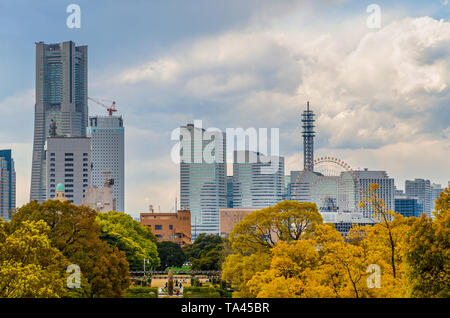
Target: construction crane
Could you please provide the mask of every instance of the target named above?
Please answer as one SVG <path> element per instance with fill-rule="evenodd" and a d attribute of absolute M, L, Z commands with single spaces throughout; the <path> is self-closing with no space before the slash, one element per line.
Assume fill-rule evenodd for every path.
<path fill-rule="evenodd" d="M 109 116 L 112 116 L 113 112 L 117 112 L 117 109 L 115 108 L 116 102 L 114 101 L 108 101 L 104 100 L 102 101 L 113 103 L 109 106 L 107 105 L 100 100 L 95 99 L 90 97 L 88 97 L 88 99 L 103 107 L 105 107 L 109 114 Z"/>

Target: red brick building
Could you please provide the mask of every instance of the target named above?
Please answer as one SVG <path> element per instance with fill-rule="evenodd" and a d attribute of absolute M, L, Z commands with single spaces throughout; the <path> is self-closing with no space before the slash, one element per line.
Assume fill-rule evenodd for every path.
<path fill-rule="evenodd" d="M 141 225 L 151 228 L 152 231 L 160 241 L 171 241 L 183 246 L 191 243 L 191 216 L 189 210 L 179 210 L 178 212 L 172 213 L 158 213 L 152 212 L 140 213 L 140 221 Z"/>

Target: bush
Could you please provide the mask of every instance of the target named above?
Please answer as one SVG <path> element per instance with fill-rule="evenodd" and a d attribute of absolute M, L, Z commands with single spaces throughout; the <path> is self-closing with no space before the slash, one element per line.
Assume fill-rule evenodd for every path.
<path fill-rule="evenodd" d="M 164 270 L 167 272 L 171 269 L 172 269 L 174 274 L 177 274 L 182 271 L 185 272 L 187 272 L 191 270 L 190 266 L 182 266 L 180 267 L 168 267 Z"/>
<path fill-rule="evenodd" d="M 191 278 L 191 286 L 194 287 L 201 287 L 202 285 L 202 284 L 199 279 L 195 278 Z"/>
<path fill-rule="evenodd" d="M 221 298 L 221 296 L 220 292 L 213 288 L 207 287 L 184 287 L 183 290 L 183 298 Z"/>
<path fill-rule="evenodd" d="M 158 287 L 132 287 L 126 290 L 125 289 L 124 297 L 127 298 L 158 298 Z"/>

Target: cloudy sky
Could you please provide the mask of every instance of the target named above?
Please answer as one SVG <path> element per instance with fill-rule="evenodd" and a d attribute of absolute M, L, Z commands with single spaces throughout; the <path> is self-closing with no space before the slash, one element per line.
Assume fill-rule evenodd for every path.
<path fill-rule="evenodd" d="M 299 117 L 308 99 L 317 116 L 316 156 L 331 155 L 344 160 L 353 167 L 386 170 L 399 188 L 404 188 L 405 179 L 426 178 L 446 186 L 450 178 L 450 5 L 447 0 L 415 1 L 361 1 L 253 0 L 83 1 L 44 0 L 40 1 L 0 0 L 0 148 L 12 148 L 16 165 L 18 206 L 29 200 L 34 109 L 35 41 L 51 43 L 70 40 L 89 47 L 89 96 L 116 101 L 126 126 L 126 211 L 136 217 L 151 204 L 165 211 L 173 210 L 175 197 L 179 196 L 178 166 L 170 160 L 170 152 L 175 143 L 170 138 L 172 130 L 188 121 L 203 120 L 203 127 L 234 128 L 280 128 L 280 153 L 286 157 L 286 171 L 297 170 L 303 165 L 299 129 Z M 81 6 L 81 29 L 68 29 L 66 8 L 71 2 Z M 374 2 L 381 8 L 381 28 L 369 28 L 367 7 Z M 94 104 L 90 106 L 90 115 L 106 113 L 101 107 Z"/>

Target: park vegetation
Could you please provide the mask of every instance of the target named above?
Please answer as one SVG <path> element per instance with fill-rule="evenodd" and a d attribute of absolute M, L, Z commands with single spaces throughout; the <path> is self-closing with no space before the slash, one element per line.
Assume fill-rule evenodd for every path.
<path fill-rule="evenodd" d="M 224 239 L 217 235 L 203 233 L 198 235 L 193 244 L 183 246 L 183 250 L 186 258 L 191 264 L 191 269 L 195 271 L 216 271 L 220 270 L 221 264 L 223 260 L 224 256 Z"/>
<path fill-rule="evenodd" d="M 362 207 L 369 208 L 377 222 L 370 226 L 354 226 L 344 238 L 331 224 L 325 224 L 315 204 L 292 201 L 283 201 L 271 207 L 252 212 L 236 225 L 227 239 L 212 235 L 200 234 L 192 244 L 181 247 L 175 243 L 158 241 L 151 231 L 124 213 L 117 212 L 99 213 L 87 207 L 53 200 L 40 203 L 33 201 L 16 210 L 10 222 L 0 221 L 0 297 L 157 297 L 158 289 L 150 286 L 151 278 L 141 286 L 132 285 L 130 272 L 141 271 L 145 260 L 148 269 L 166 270 L 176 275 L 178 271 L 206 271 L 221 272 L 221 281 L 213 275 L 205 285 L 193 277 L 191 286 L 183 288 L 183 297 L 331 297 L 344 298 L 383 297 L 450 297 L 449 257 L 450 237 L 450 189 L 446 188 L 435 202 L 434 217 L 405 217 L 387 209 L 378 195 L 378 185 L 371 185 L 370 190 L 363 194 Z M 80 267 L 81 288 L 67 288 L 72 272 L 66 270 L 74 264 Z"/>
<path fill-rule="evenodd" d="M 33 201 L 16 210 L 10 222 L 0 222 L 0 259 L 2 263 L 0 274 L 0 297 L 121 297 L 124 290 L 130 285 L 129 266 L 124 253 L 117 248 L 100 239 L 101 233 L 100 227 L 96 220 L 97 212 L 84 206 L 78 206 L 65 202 L 51 200 L 40 203 Z M 81 277 L 81 288 L 68 289 L 66 282 L 69 275 L 66 270 L 69 264 L 75 264 L 80 267 Z"/>
<path fill-rule="evenodd" d="M 145 258 L 147 268 L 157 268 L 160 264 L 160 260 L 158 256 L 157 239 L 151 231 L 151 230 L 143 226 L 129 215 L 121 212 L 110 211 L 110 212 L 97 214 L 97 222 L 99 223 L 101 231 L 100 239 L 124 252 L 127 260 L 132 271 L 141 271 Z"/>

